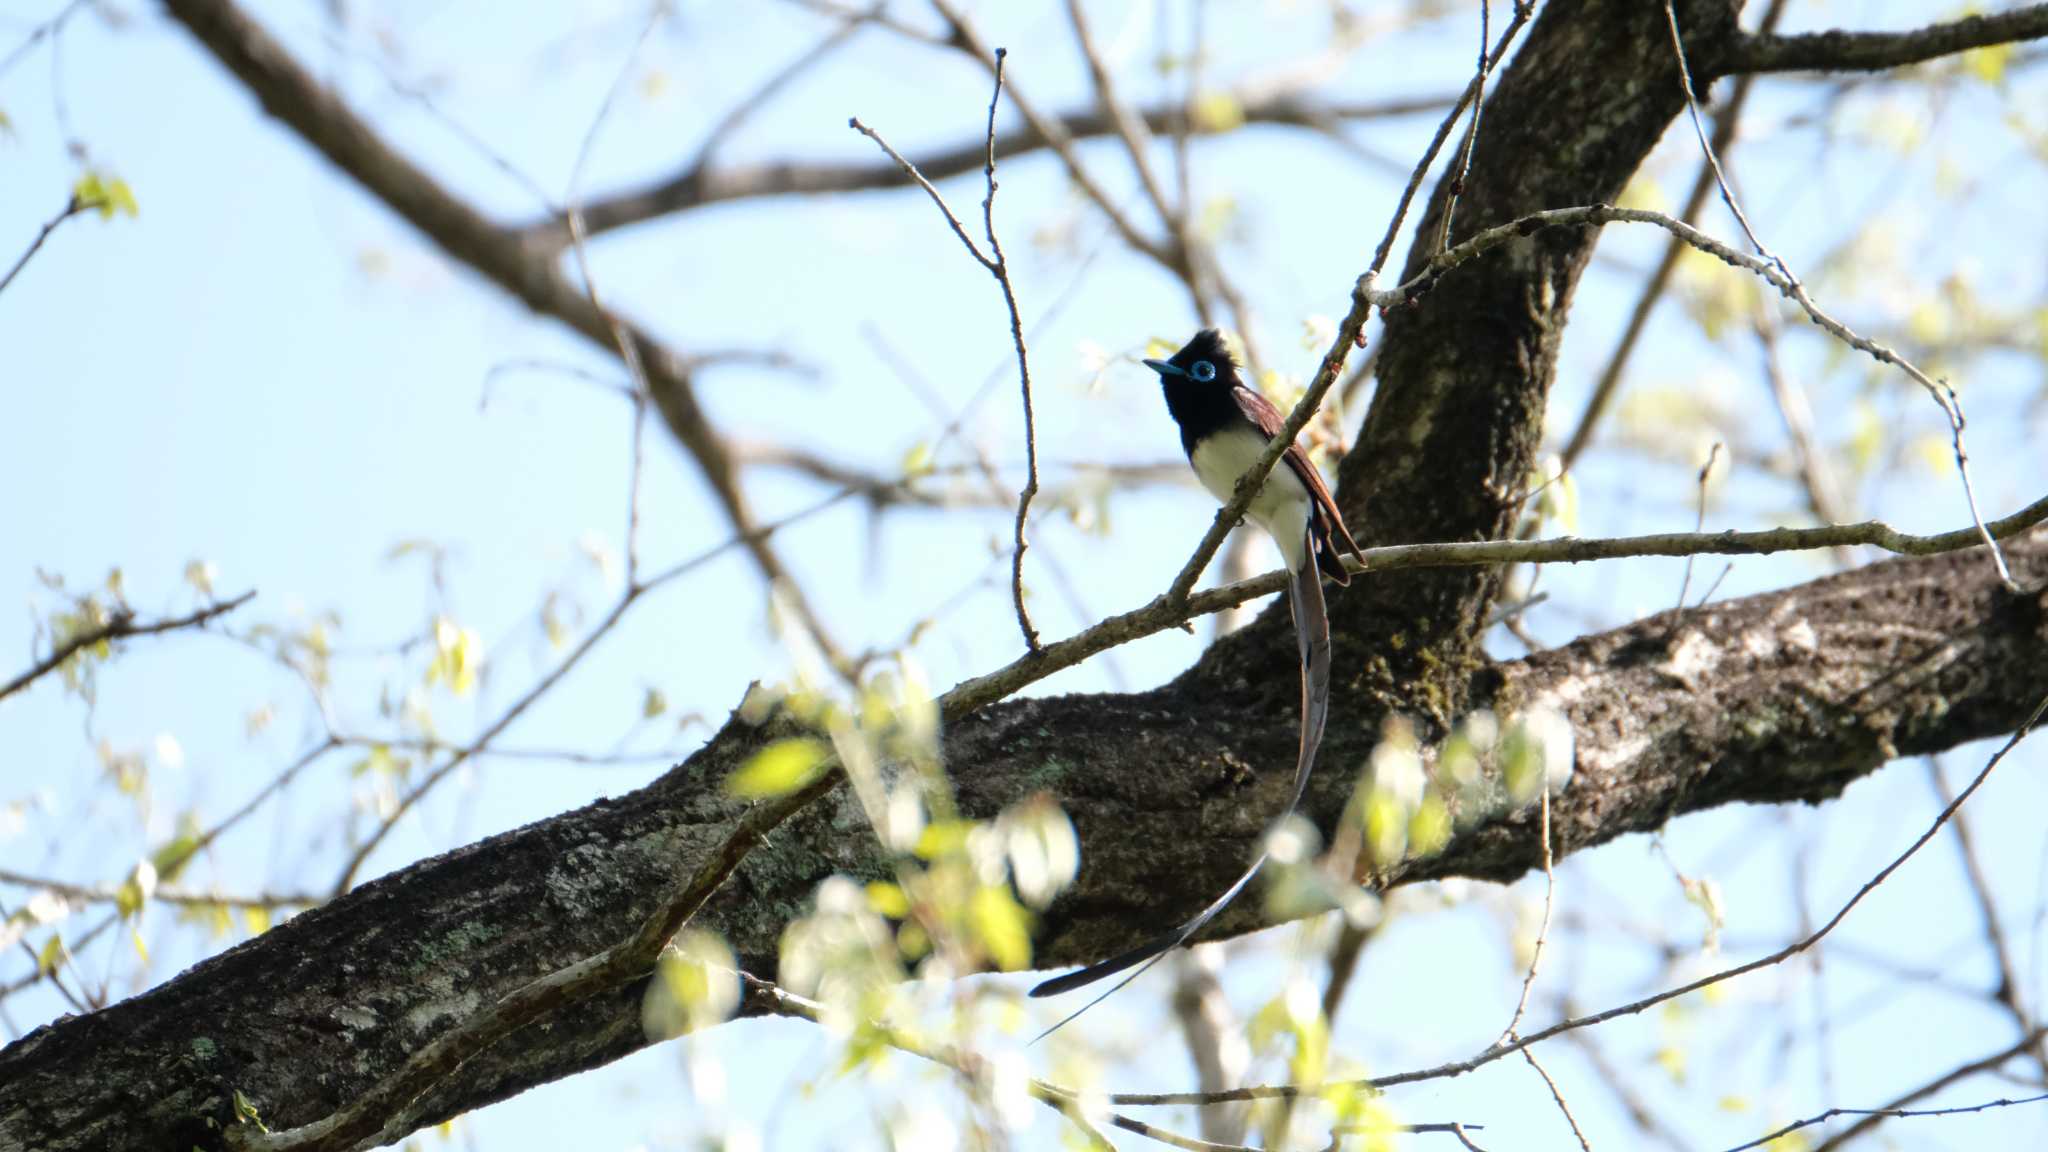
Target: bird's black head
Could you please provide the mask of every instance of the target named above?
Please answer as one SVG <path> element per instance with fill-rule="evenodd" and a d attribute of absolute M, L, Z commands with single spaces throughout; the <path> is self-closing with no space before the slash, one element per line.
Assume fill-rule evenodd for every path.
<path fill-rule="evenodd" d="M 1143 362 L 1160 375 L 1163 382 L 1170 384 L 1191 381 L 1199 385 L 1215 384 L 1220 391 L 1238 383 L 1238 365 L 1228 349 L 1219 331 L 1213 328 L 1205 328 L 1196 333 L 1194 337 L 1168 360 L 1147 359 Z"/>

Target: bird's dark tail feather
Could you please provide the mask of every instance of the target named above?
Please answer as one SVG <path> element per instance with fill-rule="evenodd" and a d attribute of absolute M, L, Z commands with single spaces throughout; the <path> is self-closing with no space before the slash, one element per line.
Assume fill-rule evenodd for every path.
<path fill-rule="evenodd" d="M 1301 725 L 1294 788 L 1282 821 L 1296 810 L 1304 794 L 1326 723 L 1331 655 L 1327 608 L 1321 585 L 1319 552 L 1317 562 L 1303 564 L 1291 577 L 1289 592 L 1302 666 Z M 1076 971 L 1042 982 L 1029 991 L 1031 997 L 1049 997 L 1077 989 L 1135 966 L 1136 970 L 1035 1037 L 1033 1044 L 1062 1027 L 1135 980 L 1172 949 L 1185 944 L 1243 891 L 1266 863 L 1267 855 L 1263 850 L 1248 869 L 1222 895 L 1182 925 L 1134 949 Z M 1309 540 L 1313 552 L 1313 528 Z"/>

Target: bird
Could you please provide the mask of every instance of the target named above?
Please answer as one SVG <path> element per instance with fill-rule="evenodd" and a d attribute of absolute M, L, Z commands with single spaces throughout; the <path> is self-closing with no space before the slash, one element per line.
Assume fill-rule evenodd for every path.
<path fill-rule="evenodd" d="M 1339 586 L 1350 582 L 1341 554 L 1347 551 L 1363 563 L 1362 553 L 1346 527 L 1331 492 L 1299 442 L 1289 444 L 1246 508 L 1246 515 L 1274 540 L 1290 574 L 1288 589 L 1302 667 L 1300 730 L 1293 793 L 1282 819 L 1294 812 L 1304 794 L 1327 717 L 1330 659 L 1327 608 L 1320 580 L 1326 575 Z M 1227 505 L 1239 481 L 1284 428 L 1285 417 L 1261 392 L 1245 383 L 1220 331 L 1205 327 L 1170 358 L 1142 361 L 1159 377 L 1168 413 L 1178 426 L 1183 449 L 1203 488 Z M 1041 1040 L 1127 985 L 1174 948 L 1192 938 L 1248 885 L 1267 860 L 1263 851 L 1233 885 L 1191 919 L 1129 951 L 1034 986 L 1031 997 L 1057 996 L 1135 967 L 1128 976 L 1039 1035 Z"/>

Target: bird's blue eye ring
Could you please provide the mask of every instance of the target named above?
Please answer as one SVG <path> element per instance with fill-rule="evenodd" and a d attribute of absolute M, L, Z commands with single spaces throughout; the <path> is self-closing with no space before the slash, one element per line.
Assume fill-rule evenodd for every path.
<path fill-rule="evenodd" d="M 1215 366 L 1210 361 L 1202 360 L 1195 363 L 1190 370 L 1190 374 L 1196 381 L 1205 382 L 1213 380 L 1216 375 Z"/>

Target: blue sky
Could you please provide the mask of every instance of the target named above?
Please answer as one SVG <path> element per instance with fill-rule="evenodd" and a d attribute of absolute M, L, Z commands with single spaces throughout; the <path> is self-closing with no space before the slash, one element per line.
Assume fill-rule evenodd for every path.
<path fill-rule="evenodd" d="M 618 398 L 555 374 L 491 372 L 527 358 L 617 368 L 455 266 L 283 130 L 151 6 L 116 28 L 87 12 L 63 36 L 60 74 L 42 49 L 0 77 L 12 137 L 0 142 L 0 251 L 9 258 L 62 203 L 77 173 L 64 128 L 137 193 L 139 218 L 66 223 L 0 301 L 8 417 L 1 421 L 0 650 L 26 664 L 45 570 L 89 586 L 116 565 L 144 614 L 189 608 L 188 561 L 212 562 L 222 592 L 259 591 L 242 624 L 339 613 L 344 651 L 382 649 L 442 611 L 480 633 L 489 657 L 479 697 L 436 702 L 441 730 L 456 739 L 518 694 L 550 659 L 535 616 L 554 588 L 599 612 L 618 589 L 585 552 L 622 547 L 630 424 Z M 922 198 L 898 192 L 724 205 L 600 239 L 593 266 L 607 298 L 683 348 L 778 347 L 817 367 L 814 377 L 740 366 L 704 372 L 699 396 L 731 437 L 785 440 L 891 472 L 937 423 L 877 352 L 877 334 L 953 409 L 1011 364 L 1001 299 Z M 2043 104 L 2039 77 L 1861 91 L 1827 115 L 1828 147 L 1799 122 L 1827 109 L 1813 82 L 1764 83 L 1735 170 L 1766 237 L 1801 270 L 1823 269 L 1857 228 L 1890 255 L 1810 278 L 1848 320 L 1898 340 L 1958 295 L 2039 308 L 2041 160 L 2001 118 Z M 314 738 L 303 694 L 271 663 L 223 639 L 187 636 L 133 646 L 104 675 L 94 711 L 48 686 L 0 706 L 0 798 L 23 815 L 0 849 L 6 868 L 113 883 L 188 810 L 217 819 Z M 339 34 L 317 4 L 278 1 L 254 10 L 398 144 L 495 216 L 524 220 L 542 206 L 386 80 L 372 37 L 387 29 L 404 54 L 392 67 L 556 198 L 637 30 L 637 4 L 370 4 Z M 1831 959 L 1823 980 L 1796 966 L 1730 986 L 1727 1000 L 1836 1019 L 1819 1051 L 1780 1057 L 1746 1012 L 1619 1021 L 1600 1033 L 1616 1063 L 1634 1068 L 1671 1043 L 1688 1052 L 1687 1085 L 1651 1080 L 1652 1102 L 1704 1147 L 1729 1144 L 1830 1104 L 1869 1104 L 2006 1042 L 2008 1022 L 1971 1002 Z M 1028 322 L 1061 305 L 1032 338 L 1041 452 L 1056 483 L 1070 461 L 1172 461 L 1176 441 L 1148 374 L 1122 357 L 1194 327 L 1180 291 L 1111 242 L 1047 155 L 1005 165 L 997 208 Z M 1196 188 L 1235 207 L 1228 264 L 1256 304 L 1267 356 L 1305 375 L 1304 318 L 1338 313 L 1398 191 L 1399 175 L 1291 130 L 1256 129 L 1196 147 Z M 661 747 L 665 733 L 634 728 L 650 685 L 682 712 L 722 716 L 750 680 L 784 673 L 755 574 L 735 555 L 637 607 L 627 626 L 505 738 L 509 747 Z M 1672 860 L 1726 889 L 1728 956 L 1796 935 L 1799 898 L 1823 917 L 1932 817 L 1924 769 L 1900 763 L 1823 810 L 1737 810 L 1679 821 L 1665 838 Z M 1495 894 L 1427 891 L 1369 953 L 1338 1044 L 1379 1072 L 1471 1054 L 1497 1033 L 1516 992 Z M 672 170 L 731 102 L 818 37 L 820 23 L 790 6 L 687 4 L 648 44 L 582 180 L 598 192 Z M 781 536 L 783 556 L 849 646 L 895 645 L 921 614 L 997 571 L 1005 513 L 898 511 L 874 525 L 850 503 Z M 729 160 L 872 157 L 844 120 L 856 114 L 909 154 L 978 134 L 987 80 L 957 59 L 870 31 L 764 111 L 722 154 Z M 1117 494 L 1106 538 L 1049 513 L 1034 534 L 1038 621 L 1057 636 L 1161 588 L 1210 520 L 1211 505 L 1191 486 Z M 451 1139 L 481 1149 L 668 1146 L 695 1131 L 673 1044 L 467 1117 Z M 753 1021 L 701 1040 L 729 1061 L 730 1114 L 768 1123 L 771 1147 L 836 1147 L 869 1116 L 861 1087 L 831 1084 L 829 1042 L 805 1025 Z M 371 874 L 646 782 L 661 763 L 606 768 L 509 759 L 467 769 L 372 857 Z M 1629 378 L 1655 428 L 1658 397 L 1688 396 L 1723 415 L 1688 432 L 1783 450 L 1752 341 L 1706 339 L 1680 306 L 1665 306 Z M 1949 841 L 1937 840 L 1843 926 L 1843 942 L 1981 985 L 1989 976 Z M 331 884 L 356 780 L 335 755 L 200 866 L 226 890 Z M 2042 492 L 2039 352 L 1983 356 L 1960 378 L 1986 514 L 2007 512 Z M 1591 852 L 1563 872 L 1565 907 L 1615 936 L 1630 924 L 1696 946 L 1701 920 L 1643 837 Z M 1582 535 L 1690 528 L 1695 492 L 1687 468 L 1653 462 L 1617 425 L 1579 477 Z M 1872 420 L 1900 445 L 1940 431 L 1937 412 L 1903 377 L 1866 369 L 1798 329 L 1785 342 L 1830 440 Z M 2029 749 L 2005 766 L 1970 813 L 2012 925 L 2039 925 L 2041 753 Z M 1615 232 L 1579 293 L 1553 403 L 1552 441 L 1577 412 L 1661 239 Z M 1401 1116 L 1484 1121 L 1495 1147 L 1563 1148 L 1569 1138 L 1527 1069 L 1506 1065 L 1396 1096 Z M 1681 565 L 1633 561 L 1547 572 L 1532 628 L 1551 643 L 1669 605 Z M 1442 91 L 1459 83 L 1474 29 L 1463 7 L 1357 54 L 1328 83 L 1347 98 Z M 655 568 L 716 546 L 727 532 L 689 463 L 657 429 L 647 437 L 643 555 Z M 1212 76 L 1234 79 L 1300 56 L 1327 34 L 1318 5 L 1211 4 Z M 1087 96 L 1058 5 L 1001 5 L 979 16 L 1040 105 L 1071 108 Z M 1008 661 L 1018 643 L 998 581 L 934 624 L 916 652 L 939 686 Z M 1964 522 L 1953 474 L 1906 450 L 1856 487 L 1857 508 L 1914 531 Z M 1644 949 L 1564 939 L 1548 971 L 1596 1007 L 1670 982 Z M 1154 684 L 1189 663 L 1205 640 L 1170 632 L 1051 679 L 1035 692 Z M 1708 525 L 1750 528 L 1801 519 L 1796 490 L 1748 468 L 1715 494 Z M 1160 13 L 1140 4 L 1103 6 L 1095 22 L 1136 98 L 1176 91 L 1142 68 Z M 1572 1047 L 1548 1055 L 1596 1145 L 1633 1137 L 1617 1104 Z M 418 666 L 370 655 L 338 662 L 340 724 L 371 731 L 379 685 L 415 678 Z M 1892 1133 L 1908 1146 L 2023 1143 L 2041 1114 L 2013 1111 Z M 1295 928 L 1234 948 L 1228 985 L 1247 1011 L 1278 989 Z M 1907 26 L 1949 14 L 1940 5 L 1795 3 L 1789 25 Z M 145 805 L 104 786 L 94 744 L 152 748 L 168 732 L 184 764 L 155 759 Z M 1163 1018 L 1157 978 L 1090 1017 L 1090 1035 L 1152 1035 Z M 1006 468 L 1019 458 L 1015 395 L 1001 383 L 965 427 Z M 1716 595 L 1780 587 L 1824 570 L 1817 557 L 1738 562 Z M 747 486 L 764 518 L 812 504 L 816 485 L 762 471 Z M 1424 117 L 1359 129 L 1365 147 L 1405 163 L 1434 125 Z M 1692 178 L 1691 132 L 1680 125 L 1647 170 L 1668 200 Z M 150 982 L 197 958 L 195 934 L 156 916 Z M 1179 1057 L 1136 1060 L 1110 1077 L 1119 1088 L 1179 1088 L 1191 1077 Z M 1127 164 L 1106 140 L 1083 150 L 1114 194 L 1138 204 Z M 444 589 L 392 547 L 415 538 L 447 547 Z M 63 1004 L 33 991 L 6 1002 L 13 1029 L 49 1019 Z M 58 6 L 19 3 L 0 18 L 0 48 Z M 1812 856 L 1804 895 L 1787 889 L 1798 843 Z M 2034 989 L 2042 970 L 2036 930 L 2019 947 Z M 980 200 L 977 179 L 944 186 L 962 212 Z M 1086 592 L 1077 606 L 1059 592 L 1051 561 Z M 277 719 L 252 738 L 245 717 L 268 705 Z M 1054 1145 L 1050 1115 L 1028 1142 Z"/>

